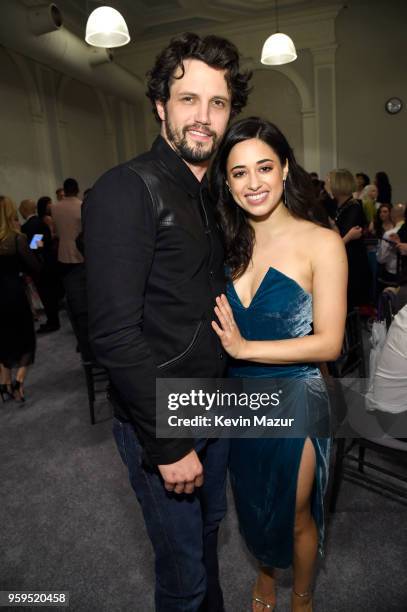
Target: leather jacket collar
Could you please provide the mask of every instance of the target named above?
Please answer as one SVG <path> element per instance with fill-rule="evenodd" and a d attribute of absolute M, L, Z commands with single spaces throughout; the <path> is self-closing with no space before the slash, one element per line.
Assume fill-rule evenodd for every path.
<path fill-rule="evenodd" d="M 151 150 L 154 155 L 162 162 L 163 162 L 173 177 L 175 181 L 183 187 L 185 191 L 193 197 L 199 197 L 199 194 L 202 188 L 208 188 L 208 180 L 206 174 L 201 183 L 194 175 L 187 165 L 182 159 L 169 145 L 163 137 L 160 134 L 153 143 Z"/>

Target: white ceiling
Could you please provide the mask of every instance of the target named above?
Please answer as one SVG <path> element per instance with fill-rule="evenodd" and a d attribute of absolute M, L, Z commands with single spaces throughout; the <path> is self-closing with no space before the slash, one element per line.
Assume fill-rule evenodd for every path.
<path fill-rule="evenodd" d="M 195 31 L 212 26 L 227 25 L 241 23 L 243 28 L 245 20 L 264 18 L 274 21 L 275 17 L 275 0 L 103 0 L 53 0 L 62 12 L 64 25 L 83 38 L 88 15 L 93 9 L 106 4 L 119 10 L 125 18 L 129 28 L 131 38 L 133 43 L 138 43 L 156 39 L 166 35 L 170 36 L 183 31 Z M 300 8 L 310 8 L 322 4 L 320 0 L 278 0 L 278 15 L 283 19 L 285 15 Z M 47 0 L 21 0 L 26 6 L 43 5 Z"/>

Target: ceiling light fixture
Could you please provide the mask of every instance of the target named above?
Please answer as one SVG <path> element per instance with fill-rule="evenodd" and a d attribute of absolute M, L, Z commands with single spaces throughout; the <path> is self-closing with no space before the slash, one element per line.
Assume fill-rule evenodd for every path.
<path fill-rule="evenodd" d="M 94 10 L 90 15 L 87 22 L 86 29 L 85 39 L 88 44 L 96 47 L 111 48 L 124 46 L 130 41 L 130 37 L 127 25 L 122 15 L 114 8 L 107 6 L 103 6 Z"/>
<path fill-rule="evenodd" d="M 291 38 L 285 34 L 279 32 L 278 11 L 278 5 L 277 0 L 275 0 L 276 28 L 276 33 L 267 38 L 263 46 L 261 57 L 261 63 L 267 65 L 282 65 L 294 61 L 297 57 L 295 46 Z"/>

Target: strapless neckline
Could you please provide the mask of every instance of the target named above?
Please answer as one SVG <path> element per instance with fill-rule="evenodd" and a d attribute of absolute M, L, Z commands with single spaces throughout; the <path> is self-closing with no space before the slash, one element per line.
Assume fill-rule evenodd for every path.
<path fill-rule="evenodd" d="M 282 277 L 286 279 L 292 283 L 298 288 L 306 295 L 312 298 L 312 294 L 304 289 L 299 283 L 292 278 L 287 275 L 276 268 L 270 266 L 267 271 L 263 277 L 250 302 L 249 306 L 244 306 L 240 298 L 232 281 L 230 283 L 232 290 L 240 305 L 244 310 L 250 310 L 250 309 L 258 296 L 271 271 Z"/>

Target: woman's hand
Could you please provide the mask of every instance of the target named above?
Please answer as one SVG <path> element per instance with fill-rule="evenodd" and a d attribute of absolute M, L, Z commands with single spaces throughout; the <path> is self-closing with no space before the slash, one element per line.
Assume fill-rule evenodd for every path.
<path fill-rule="evenodd" d="M 214 321 L 212 321 L 212 327 L 220 339 L 223 347 L 230 356 L 236 359 L 244 359 L 243 354 L 247 341 L 242 337 L 234 319 L 232 310 L 225 295 L 222 294 L 221 296 L 216 298 L 216 305 L 214 309 L 220 323 L 221 327 Z"/>
<path fill-rule="evenodd" d="M 354 226 L 348 231 L 344 237 L 344 240 L 345 244 L 348 242 L 359 239 L 361 238 L 363 230 L 362 227 L 358 226 Z"/>

